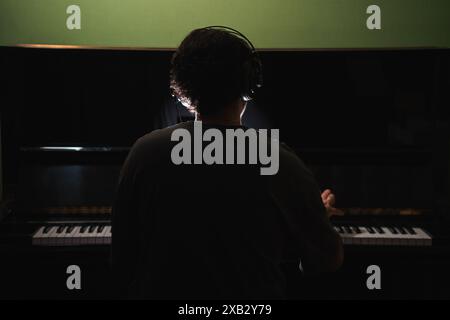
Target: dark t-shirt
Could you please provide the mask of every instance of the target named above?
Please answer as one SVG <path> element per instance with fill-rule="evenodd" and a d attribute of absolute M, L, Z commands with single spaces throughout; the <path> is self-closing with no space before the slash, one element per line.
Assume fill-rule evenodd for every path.
<path fill-rule="evenodd" d="M 137 141 L 130 152 L 121 172 L 113 213 L 112 261 L 115 278 L 120 291 L 130 297 L 159 299 L 284 298 L 285 281 L 280 265 L 285 260 L 301 261 L 305 271 L 320 270 L 328 255 L 335 251 L 338 237 L 328 221 L 318 187 L 312 175 L 297 156 L 284 145 L 280 145 L 279 170 L 276 175 L 260 175 L 259 165 L 173 165 L 170 152 L 177 142 L 171 142 L 171 133 L 178 128 L 186 128 L 193 136 L 193 122 L 187 122 L 149 133 Z M 226 127 L 215 127 L 222 131 Z"/>

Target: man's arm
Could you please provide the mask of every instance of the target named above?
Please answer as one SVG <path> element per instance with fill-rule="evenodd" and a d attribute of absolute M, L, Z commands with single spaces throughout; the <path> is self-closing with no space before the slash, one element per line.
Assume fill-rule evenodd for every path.
<path fill-rule="evenodd" d="M 311 199 L 315 196 L 315 200 L 311 202 L 310 210 L 306 211 L 306 215 L 301 217 L 310 227 L 310 232 L 306 231 L 306 235 L 302 240 L 305 245 L 302 251 L 304 258 L 303 263 L 303 267 L 306 272 L 329 272 L 336 271 L 342 265 L 344 256 L 343 247 L 341 238 L 331 225 L 329 219 L 332 215 L 343 214 L 339 209 L 334 208 L 334 196 L 330 190 L 325 190 L 321 195 L 320 201 L 317 195 L 319 192 L 317 185 L 311 187 L 311 191 L 315 193 L 311 195 Z"/>
<path fill-rule="evenodd" d="M 323 200 L 318 186 L 312 174 L 294 153 L 283 146 L 280 150 L 280 168 L 278 174 L 271 178 L 271 192 L 275 202 L 281 210 L 289 227 L 293 243 L 289 244 L 290 252 L 302 260 L 302 267 L 307 272 L 324 272 L 333 271 L 339 268 L 343 261 L 343 250 L 342 241 L 331 225 L 327 213 L 332 211 L 334 200 L 330 192 L 325 192 Z M 329 207 L 328 212 L 325 204 Z"/>

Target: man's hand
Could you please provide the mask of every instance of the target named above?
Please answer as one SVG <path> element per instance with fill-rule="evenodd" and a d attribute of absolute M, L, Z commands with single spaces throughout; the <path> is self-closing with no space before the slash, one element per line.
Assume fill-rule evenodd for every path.
<path fill-rule="evenodd" d="M 334 207 L 336 201 L 335 196 L 330 189 L 325 189 L 327 190 L 323 191 L 321 195 L 323 203 L 327 211 L 328 217 L 330 217 L 336 215 L 344 215 L 343 211 Z"/>

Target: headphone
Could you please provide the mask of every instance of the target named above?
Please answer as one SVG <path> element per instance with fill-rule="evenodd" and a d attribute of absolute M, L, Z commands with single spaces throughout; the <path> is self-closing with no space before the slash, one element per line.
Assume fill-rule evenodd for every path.
<path fill-rule="evenodd" d="M 263 86 L 263 81 L 262 64 L 259 56 L 255 48 L 250 40 L 244 35 L 240 32 L 235 29 L 229 27 L 217 25 L 218 26 L 208 26 L 201 29 L 209 30 L 213 29 L 225 31 L 242 39 L 247 43 L 251 51 L 251 54 L 247 61 L 245 61 L 244 66 L 244 89 L 242 93 L 242 98 L 245 102 L 252 100 L 255 96 L 257 90 Z"/>

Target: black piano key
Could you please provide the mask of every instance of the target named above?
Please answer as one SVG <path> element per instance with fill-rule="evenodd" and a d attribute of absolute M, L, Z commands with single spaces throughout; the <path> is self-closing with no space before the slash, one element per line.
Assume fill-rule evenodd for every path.
<path fill-rule="evenodd" d="M 406 231 L 410 234 L 413 235 L 417 234 L 416 233 L 413 228 L 409 227 L 405 227 Z"/>
<path fill-rule="evenodd" d="M 397 231 L 398 229 L 400 233 L 404 235 L 407 234 L 406 230 L 402 227 L 397 227 Z"/>
<path fill-rule="evenodd" d="M 394 227 L 388 227 L 388 229 L 391 233 L 396 234 L 400 233 L 395 229 L 397 228 Z"/>
<path fill-rule="evenodd" d="M 80 233 L 85 233 L 87 229 L 89 226 L 87 225 L 83 225 L 80 229 Z"/>
<path fill-rule="evenodd" d="M 98 232 L 100 233 L 104 230 L 105 226 L 106 225 L 100 225 L 98 228 Z"/>
<path fill-rule="evenodd" d="M 378 227 L 374 227 L 375 231 L 380 234 L 384 234 L 385 233 L 382 228 Z"/>
<path fill-rule="evenodd" d="M 65 227 L 66 226 L 63 225 L 59 226 L 56 232 L 58 233 L 58 234 L 63 232 Z"/>
<path fill-rule="evenodd" d="M 373 228 L 369 226 L 366 226 L 367 231 L 371 234 L 374 234 L 375 232 Z"/>
<path fill-rule="evenodd" d="M 89 228 L 88 233 L 93 233 L 97 227 L 96 225 L 91 225 Z"/>
<path fill-rule="evenodd" d="M 353 227 L 353 230 L 358 234 L 362 233 L 361 232 L 361 230 L 358 226 L 354 226 L 356 227 Z"/>
<path fill-rule="evenodd" d="M 66 229 L 66 233 L 70 233 L 74 230 L 75 226 L 72 225 L 70 226 Z"/>
<path fill-rule="evenodd" d="M 353 233 L 351 227 L 345 226 L 343 227 L 346 233 L 351 233 L 349 234 Z"/>
<path fill-rule="evenodd" d="M 43 233 L 46 234 L 51 230 L 52 226 L 50 225 L 49 225 L 44 228 Z"/>

